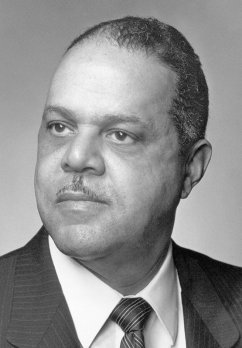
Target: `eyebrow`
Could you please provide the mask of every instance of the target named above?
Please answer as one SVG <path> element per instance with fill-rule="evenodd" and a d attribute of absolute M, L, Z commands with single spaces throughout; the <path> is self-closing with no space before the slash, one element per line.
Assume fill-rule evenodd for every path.
<path fill-rule="evenodd" d="M 92 116 L 91 121 L 94 124 L 98 124 L 96 125 L 103 123 L 103 122 L 107 124 L 114 123 L 131 123 L 141 125 L 142 127 L 154 132 L 154 125 L 152 121 L 150 120 L 145 121 L 141 120 L 138 116 L 132 114 L 130 115 L 118 113 L 114 113 L 112 114 L 105 114 L 101 116 Z M 43 115 L 43 119 L 45 118 L 48 113 L 56 113 L 63 117 L 72 120 L 70 121 L 77 120 L 77 115 L 65 107 L 53 105 L 50 105 L 45 108 Z"/>

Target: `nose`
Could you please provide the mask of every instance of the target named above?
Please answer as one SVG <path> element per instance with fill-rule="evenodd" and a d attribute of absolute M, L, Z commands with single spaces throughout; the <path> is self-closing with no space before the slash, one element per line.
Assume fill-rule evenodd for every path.
<path fill-rule="evenodd" d="M 99 142 L 97 138 L 90 134 L 91 132 L 86 131 L 76 135 L 72 138 L 68 142 L 66 150 L 62 158 L 61 165 L 62 169 L 67 172 L 76 172 L 84 174 L 85 173 L 95 175 L 102 175 L 105 171 L 105 167 L 104 160 L 101 153 L 101 147 Z"/>

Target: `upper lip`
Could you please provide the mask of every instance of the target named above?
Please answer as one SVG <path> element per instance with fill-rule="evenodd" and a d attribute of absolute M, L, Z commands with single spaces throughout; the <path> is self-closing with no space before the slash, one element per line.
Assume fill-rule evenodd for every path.
<path fill-rule="evenodd" d="M 96 197 L 93 197 L 84 193 L 71 191 L 66 191 L 68 192 L 59 193 L 57 196 L 56 203 L 59 203 L 65 201 L 88 201 L 100 203 L 106 203 L 106 202 Z"/>

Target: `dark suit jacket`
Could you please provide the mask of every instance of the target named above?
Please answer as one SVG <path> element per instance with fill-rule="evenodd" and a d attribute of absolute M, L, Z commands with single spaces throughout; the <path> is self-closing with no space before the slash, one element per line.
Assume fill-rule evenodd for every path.
<path fill-rule="evenodd" d="M 72 348 L 81 347 L 77 337 L 72 319 L 64 297 L 50 256 L 47 239 L 47 234 L 43 228 L 25 247 L 1 257 L 0 262 L 0 348 L 14 347 L 25 348 L 43 347 L 47 348 Z M 242 269 L 215 261 L 203 255 L 182 248 L 174 244 L 173 249 L 175 262 L 178 272 L 181 285 L 187 348 L 220 348 L 242 347 Z"/>

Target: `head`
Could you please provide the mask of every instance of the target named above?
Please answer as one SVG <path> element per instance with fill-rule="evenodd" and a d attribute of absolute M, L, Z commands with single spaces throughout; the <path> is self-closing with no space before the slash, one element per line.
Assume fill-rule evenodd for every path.
<path fill-rule="evenodd" d="M 166 66 L 176 74 L 176 92 L 174 96 L 168 112 L 172 119 L 177 131 L 179 137 L 180 149 L 181 154 L 185 155 L 194 144 L 199 140 L 204 138 L 208 119 L 208 108 L 209 104 L 207 83 L 204 75 L 198 55 L 194 51 L 191 45 L 181 33 L 173 27 L 161 22 L 154 18 L 126 17 L 120 19 L 104 22 L 97 25 L 84 32 L 72 42 L 67 51 L 71 50 L 73 47 L 95 38 L 104 38 L 109 42 L 121 48 L 125 48 L 132 52 L 144 52 L 147 56 L 151 56 L 157 59 L 161 64 Z"/>
<path fill-rule="evenodd" d="M 168 245 L 174 221 L 176 209 L 180 199 L 188 196 L 192 188 L 202 177 L 209 161 L 211 150 L 209 143 L 204 139 L 207 117 L 208 102 L 206 82 L 198 58 L 185 38 L 173 28 L 156 20 L 129 17 L 122 19 L 103 23 L 87 31 L 74 41 L 65 54 L 52 80 L 40 129 L 35 181 L 36 195 L 39 212 L 45 226 L 61 251 L 84 262 L 110 259 L 117 263 L 149 257 L 153 263 Z"/>

